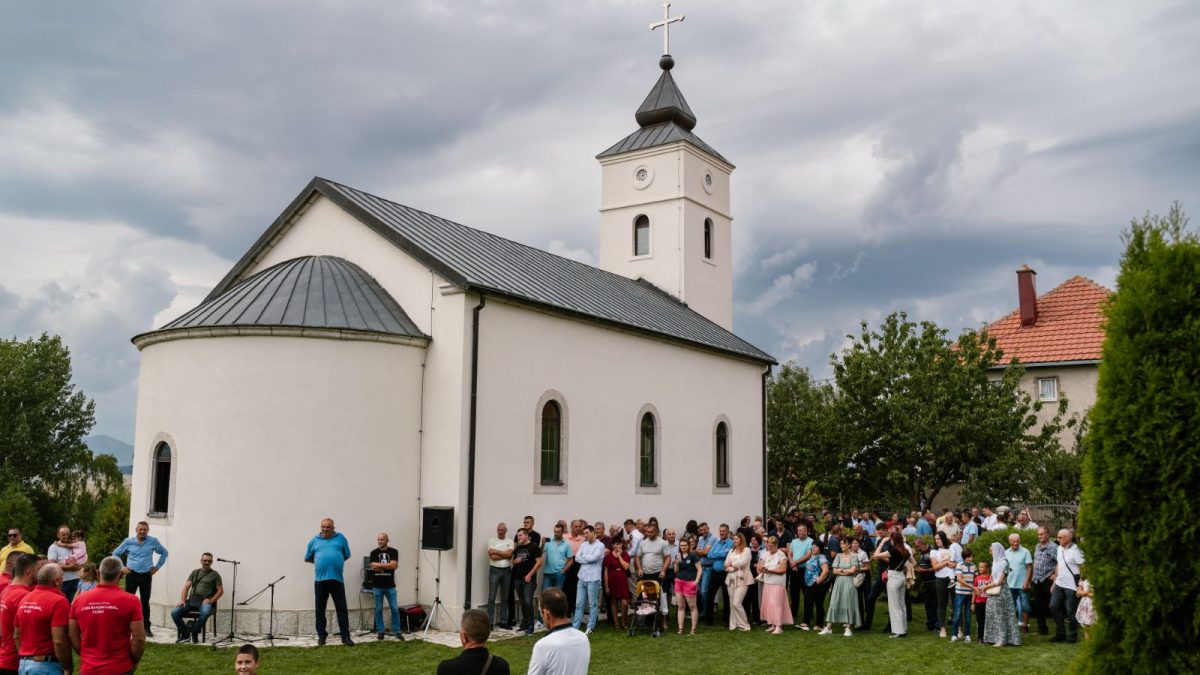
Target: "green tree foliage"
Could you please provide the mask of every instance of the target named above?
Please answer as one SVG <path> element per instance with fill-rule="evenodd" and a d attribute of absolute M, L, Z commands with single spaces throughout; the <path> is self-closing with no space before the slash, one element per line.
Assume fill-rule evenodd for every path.
<path fill-rule="evenodd" d="M 114 457 L 107 455 L 94 457 L 84 442 L 94 423 L 94 403 L 71 384 L 72 369 L 69 351 L 58 337 L 44 335 L 26 340 L 0 340 L 0 488 L 20 493 L 38 515 L 34 526 L 41 529 L 27 538 L 50 538 L 59 524 L 65 523 L 76 529 L 90 529 L 98 503 L 123 484 Z"/>
<path fill-rule="evenodd" d="M 948 340 L 946 331 L 931 322 L 912 323 L 904 313 L 893 313 L 873 331 L 865 321 L 847 349 L 833 360 L 837 392 L 837 418 L 845 450 L 843 480 L 849 480 L 860 501 L 909 504 L 929 503 L 947 486 L 965 481 L 964 499 L 986 503 L 1023 501 L 1029 497 L 1045 463 L 1060 449 L 1057 437 L 1066 403 L 1064 399 L 1053 419 L 1035 430 L 1040 403 L 1018 387 L 1022 369 L 1014 361 L 1006 364 L 994 338 L 983 332 L 966 331 L 955 341 Z"/>
<path fill-rule="evenodd" d="M 768 503 L 772 513 L 781 513 L 796 508 L 810 508 L 824 506 L 824 499 L 816 492 L 820 486 L 832 484 L 840 470 L 837 461 L 829 461 L 842 455 L 834 417 L 834 392 L 830 384 L 814 382 L 808 370 L 790 362 L 783 365 L 768 381 Z"/>
<path fill-rule="evenodd" d="M 0 526 L 21 528 L 25 539 L 31 542 L 37 542 L 41 532 L 40 523 L 37 512 L 32 503 L 19 486 L 14 484 L 0 489 Z"/>
<path fill-rule="evenodd" d="M 93 561 L 97 563 L 105 556 L 109 555 L 129 534 L 130 494 L 123 486 L 108 495 L 97 505 L 92 528 L 88 536 L 88 543 Z"/>
<path fill-rule="evenodd" d="M 1096 407 L 1092 408 L 1080 528 L 1088 558 L 1088 576 L 1094 585 L 1098 630 L 1079 666 L 1087 672 L 1200 672 L 1200 501 L 1195 493 L 1200 481 L 1200 241 L 1187 227 L 1187 220 L 1177 203 L 1165 217 L 1147 215 L 1127 232 L 1116 292 L 1106 310 L 1107 321 Z"/>

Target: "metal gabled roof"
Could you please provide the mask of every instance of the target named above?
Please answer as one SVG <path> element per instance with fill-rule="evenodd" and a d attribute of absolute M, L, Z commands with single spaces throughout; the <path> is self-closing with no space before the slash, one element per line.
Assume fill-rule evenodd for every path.
<path fill-rule="evenodd" d="M 297 213 L 306 206 L 316 193 L 325 196 L 402 250 L 461 288 L 491 292 L 568 314 L 764 363 L 775 363 L 773 357 L 701 315 L 646 281 L 634 280 L 472 228 L 318 177 L 301 193 L 209 296 L 224 293 L 286 229 Z"/>
<path fill-rule="evenodd" d="M 597 159 L 632 151 L 665 145 L 679 141 L 685 141 L 690 143 L 719 160 L 733 166 L 731 162 L 706 143 L 695 134 L 674 122 L 670 121 L 639 129 L 596 156 Z"/>
<path fill-rule="evenodd" d="M 349 260 L 330 256 L 306 256 L 285 261 L 263 270 L 204 302 L 155 332 L 185 329 L 243 326 L 335 329 L 418 338 L 426 337 L 396 301 L 370 275 Z"/>

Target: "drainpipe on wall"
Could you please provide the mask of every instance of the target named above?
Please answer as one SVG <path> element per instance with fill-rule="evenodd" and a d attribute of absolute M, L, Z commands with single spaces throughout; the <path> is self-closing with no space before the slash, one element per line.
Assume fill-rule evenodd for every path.
<path fill-rule="evenodd" d="M 768 380 L 771 371 L 771 367 L 767 366 L 762 376 L 762 408 L 761 412 L 762 418 L 761 422 L 762 430 L 762 502 L 763 514 L 764 523 L 769 515 L 768 496 L 768 462 L 767 439 L 767 402 Z"/>
<path fill-rule="evenodd" d="M 478 304 L 473 311 L 469 420 L 468 461 L 468 475 L 466 515 L 466 549 L 464 553 L 465 567 L 465 589 L 464 610 L 471 609 L 473 573 L 472 555 L 473 547 L 475 478 L 478 375 L 479 337 L 480 314 L 486 303 L 486 298 L 481 291 Z"/>

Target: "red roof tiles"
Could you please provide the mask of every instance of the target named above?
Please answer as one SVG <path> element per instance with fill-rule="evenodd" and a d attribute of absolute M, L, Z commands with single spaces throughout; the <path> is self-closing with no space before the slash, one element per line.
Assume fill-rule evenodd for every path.
<path fill-rule="evenodd" d="M 1005 361 L 1014 356 L 1024 364 L 1099 360 L 1104 337 L 1102 305 L 1112 292 L 1091 280 L 1081 276 L 1075 276 L 1037 299 L 1037 321 L 1033 326 L 1022 327 L 1019 308 L 986 327 L 987 332 L 996 338 L 1005 355 Z"/>

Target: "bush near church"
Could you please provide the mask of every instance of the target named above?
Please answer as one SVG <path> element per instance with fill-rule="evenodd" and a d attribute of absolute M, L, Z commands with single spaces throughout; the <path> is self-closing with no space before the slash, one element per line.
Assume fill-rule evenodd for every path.
<path fill-rule="evenodd" d="M 1121 263 L 1117 291 L 1106 310 L 1107 322 L 1096 404 L 1091 412 L 1088 456 L 1085 460 L 1080 532 L 1086 539 L 1086 576 L 1094 584 L 1098 625 L 1076 667 L 1083 672 L 1200 672 L 1200 502 L 1195 493 L 1200 480 L 1200 241 L 1187 227 L 1187 220 L 1176 203 L 1166 217 L 1147 216 L 1131 225 Z"/>

